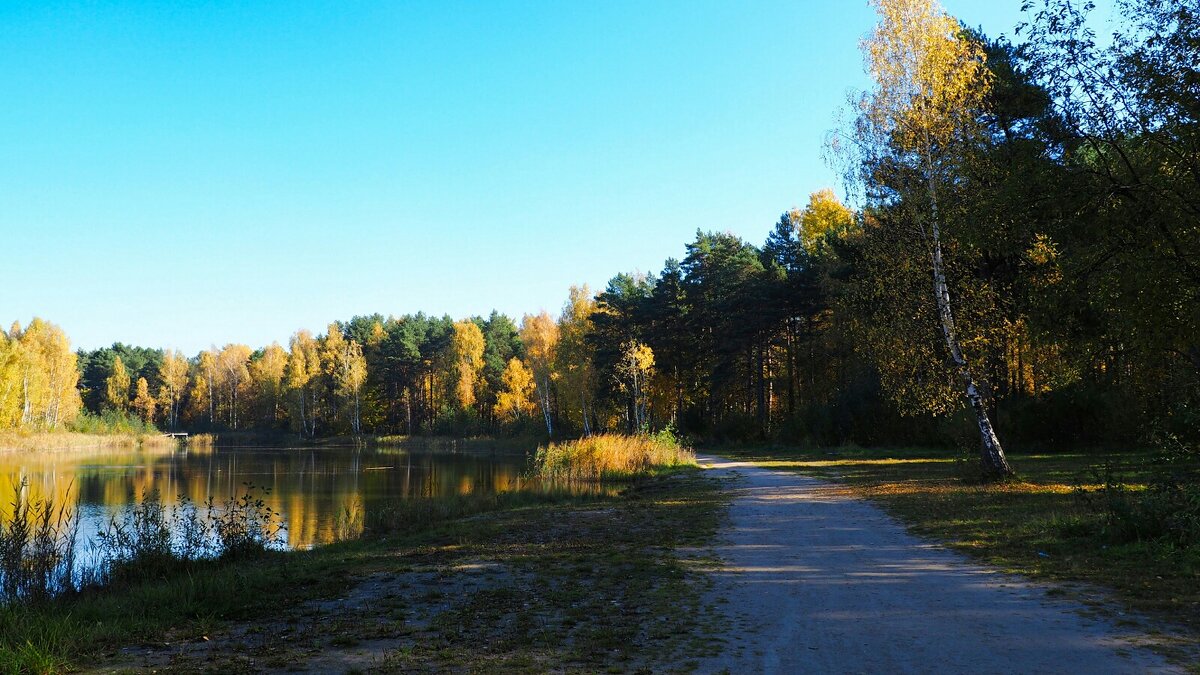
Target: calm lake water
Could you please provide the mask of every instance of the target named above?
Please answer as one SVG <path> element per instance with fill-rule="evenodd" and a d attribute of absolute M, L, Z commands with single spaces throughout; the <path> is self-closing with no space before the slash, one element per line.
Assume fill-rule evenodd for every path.
<path fill-rule="evenodd" d="M 509 447 L 475 441 L 420 442 L 375 448 L 338 447 L 302 448 L 270 447 L 216 447 L 164 449 L 118 449 L 27 452 L 0 454 L 0 511 L 10 512 L 15 486 L 23 478 L 29 482 L 29 496 L 76 504 L 80 527 L 76 549 L 85 554 L 98 529 L 114 515 L 150 490 L 157 490 L 166 505 L 177 503 L 181 494 L 200 505 L 211 496 L 219 503 L 246 494 L 246 482 L 270 490 L 263 500 L 285 518 L 287 547 L 304 548 L 334 541 L 347 512 L 370 511 L 374 506 L 397 499 L 448 496 L 513 490 L 523 486 L 529 453 Z"/>

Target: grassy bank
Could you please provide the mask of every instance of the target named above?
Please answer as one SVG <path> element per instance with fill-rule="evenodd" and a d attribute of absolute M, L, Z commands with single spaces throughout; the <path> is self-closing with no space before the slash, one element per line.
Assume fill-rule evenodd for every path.
<path fill-rule="evenodd" d="M 631 478 L 619 496 L 509 493 L 497 496 L 400 502 L 366 517 L 367 537 L 306 551 L 267 554 L 251 560 L 199 561 L 152 575 L 128 576 L 114 586 L 31 606 L 0 608 L 0 672 L 47 672 L 80 667 L 239 671 L 307 663 L 319 670 L 347 671 L 364 652 L 370 656 L 368 667 L 394 671 L 493 670 L 517 671 L 674 669 L 705 649 L 700 622 L 703 580 L 675 555 L 675 548 L 701 546 L 715 532 L 723 505 L 716 484 L 693 468 Z"/>
<path fill-rule="evenodd" d="M 953 452 L 922 449 L 877 449 L 843 448 L 804 451 L 778 448 L 732 450 L 721 448 L 722 454 L 748 459 L 766 467 L 796 471 L 841 482 L 858 495 L 871 498 L 907 524 L 916 533 L 942 540 L 950 547 L 1018 573 L 1067 581 L 1081 581 L 1110 589 L 1129 607 L 1185 626 L 1195 634 L 1200 634 L 1200 546 L 1181 546 L 1164 541 L 1124 541 L 1108 536 L 1102 489 L 1106 477 L 1123 481 L 1132 491 L 1143 489 L 1152 476 L 1147 454 L 1015 454 L 1010 458 L 1020 475 L 1016 480 L 996 485 L 981 485 L 972 479 L 976 474 L 975 458 L 959 458 Z"/>
<path fill-rule="evenodd" d="M 177 440 L 163 436 L 156 432 L 134 432 L 88 433 L 69 431 L 41 432 L 24 431 L 0 431 L 0 452 L 61 452 L 130 447 L 173 447 L 178 444 Z"/>

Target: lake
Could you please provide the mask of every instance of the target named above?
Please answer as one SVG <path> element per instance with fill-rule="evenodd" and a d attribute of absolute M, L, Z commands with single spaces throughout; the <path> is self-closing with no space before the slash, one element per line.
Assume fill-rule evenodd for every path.
<path fill-rule="evenodd" d="M 0 511 L 9 514 L 19 480 L 28 480 L 28 496 L 76 504 L 80 526 L 76 550 L 85 555 L 96 532 L 115 514 L 153 489 L 158 491 L 165 505 L 177 504 L 181 495 L 200 505 L 212 496 L 217 503 L 246 494 L 246 483 L 268 489 L 264 501 L 285 518 L 287 547 L 297 550 L 335 541 L 349 512 L 370 511 L 374 506 L 397 499 L 437 497 L 516 490 L 529 482 L 523 480 L 530 453 L 512 446 L 482 441 L 415 441 L 379 447 L 248 447 L 226 446 L 190 447 L 185 443 L 174 449 L 111 449 L 0 453 Z"/>

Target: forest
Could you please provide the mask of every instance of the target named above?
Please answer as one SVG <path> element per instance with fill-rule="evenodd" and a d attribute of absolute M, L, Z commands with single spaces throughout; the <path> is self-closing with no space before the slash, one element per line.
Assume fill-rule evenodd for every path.
<path fill-rule="evenodd" d="M 374 314 L 332 322 L 319 334 L 298 330 L 285 345 L 227 345 L 192 354 L 125 344 L 73 353 L 63 330 L 40 318 L 11 328 L 0 340 L 0 429 L 71 429 L 91 420 L 136 420 L 163 430 L 288 432 L 308 438 L 349 434 L 521 434 L 557 438 L 666 428 L 707 440 L 767 440 L 811 444 L 975 446 L 983 433 L 1015 447 L 1125 446 L 1163 435 L 1200 438 L 1200 11 L 1192 3 L 1148 0 L 1126 4 L 1112 40 L 1097 41 L 1082 8 L 1054 0 L 1032 13 L 1013 39 L 994 39 L 963 25 L 946 60 L 955 80 L 932 87 L 903 67 L 907 36 L 876 36 L 865 53 L 878 88 L 851 101 L 849 121 L 829 137 L 829 155 L 848 177 L 845 205 L 830 188 L 814 191 L 803 206 L 785 210 L 758 244 L 725 232 L 701 232 L 656 273 L 617 273 L 601 291 L 573 286 L 558 314 L 473 317 Z"/>

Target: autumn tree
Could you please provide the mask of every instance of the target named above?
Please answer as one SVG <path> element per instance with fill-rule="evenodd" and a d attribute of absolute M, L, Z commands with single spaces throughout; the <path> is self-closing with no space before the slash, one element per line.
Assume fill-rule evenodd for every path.
<path fill-rule="evenodd" d="M 455 394 L 458 404 L 463 409 L 470 409 L 475 403 L 484 361 L 485 342 L 482 330 L 474 322 L 465 320 L 454 323 L 454 333 L 451 344 L 456 377 Z"/>
<path fill-rule="evenodd" d="M 812 193 L 805 208 L 793 217 L 799 228 L 800 242 L 808 256 L 818 256 L 829 244 L 831 238 L 848 233 L 854 226 L 854 213 L 839 200 L 831 189 L 826 188 Z"/>
<path fill-rule="evenodd" d="M 308 330 L 296 331 L 289 342 L 289 352 L 285 370 L 285 380 L 288 392 L 289 408 L 293 424 L 298 426 L 302 435 L 315 436 L 317 428 L 316 399 L 314 381 L 322 372 L 319 345 Z"/>
<path fill-rule="evenodd" d="M 53 430 L 61 424 L 73 420 L 81 408 L 80 396 L 76 386 L 79 376 L 76 364 L 76 354 L 72 352 L 66 334 L 56 325 L 36 317 L 22 330 L 16 322 L 9 333 L 0 340 L 0 427 L 29 427 Z"/>
<path fill-rule="evenodd" d="M 189 368 L 189 364 L 182 354 L 177 351 L 168 351 L 164 355 L 159 371 L 160 388 L 159 403 L 163 406 L 165 420 L 168 428 L 173 429 L 177 428 L 179 419 L 179 407 L 187 387 Z"/>
<path fill-rule="evenodd" d="M 281 419 L 285 389 L 285 372 L 289 353 L 277 343 L 273 343 L 252 356 L 248 367 L 249 379 L 254 396 L 257 422 L 269 427 L 276 427 Z"/>
<path fill-rule="evenodd" d="M 538 404 L 534 402 L 536 388 L 532 371 L 519 359 L 514 357 L 510 359 L 503 373 L 501 388 L 497 396 L 495 414 L 499 419 L 511 424 L 515 424 L 531 415 L 537 410 Z"/>
<path fill-rule="evenodd" d="M 348 340 L 345 345 L 335 380 L 338 395 L 348 402 L 350 407 L 351 428 L 354 434 L 361 434 L 361 395 L 363 386 L 367 378 L 367 366 L 361 346 L 356 340 Z"/>
<path fill-rule="evenodd" d="M 212 427 L 216 421 L 216 409 L 217 387 L 220 374 L 217 353 L 215 348 L 202 351 L 197 357 L 191 392 L 189 397 L 193 419 L 200 416 L 207 412 L 207 426 Z"/>
<path fill-rule="evenodd" d="M 116 356 L 113 362 L 111 375 L 106 379 L 106 399 L 109 406 L 120 413 L 128 409 L 131 379 L 120 356 Z"/>
<path fill-rule="evenodd" d="M 0 330 L 0 429 L 9 429 L 17 427 L 20 421 L 22 408 L 20 398 L 20 345 L 18 341 Z"/>
<path fill-rule="evenodd" d="M 622 356 L 617 368 L 620 384 L 629 397 L 629 423 L 631 432 L 645 431 L 648 423 L 648 385 L 654 366 L 654 352 L 646 345 L 632 340 L 622 345 Z"/>
<path fill-rule="evenodd" d="M 592 346 L 589 340 L 593 329 L 592 316 L 596 310 L 596 302 L 587 284 L 580 286 L 572 286 L 558 322 L 560 338 L 555 353 L 555 369 L 560 378 L 559 387 L 562 393 L 561 413 L 572 423 L 578 422 L 577 428 L 587 435 L 592 433 L 593 402 L 595 383 L 595 369 Z"/>
<path fill-rule="evenodd" d="M 149 385 L 145 377 L 139 377 L 136 384 L 135 390 L 135 394 L 132 404 L 133 409 L 145 424 L 149 425 L 153 423 L 156 403 L 149 390 Z"/>
<path fill-rule="evenodd" d="M 227 405 L 227 422 L 230 428 L 236 430 L 239 426 L 243 390 L 249 377 L 248 366 L 251 350 L 248 346 L 241 344 L 228 344 L 218 353 L 217 360 L 221 381 L 225 393 Z"/>
<path fill-rule="evenodd" d="M 981 45 L 965 36 L 961 26 L 933 0 L 873 0 L 881 21 L 862 46 L 874 89 L 863 96 L 855 129 L 856 147 L 863 152 L 863 179 L 870 189 L 869 196 L 878 206 L 902 208 L 903 215 L 890 222 L 897 227 L 913 228 L 928 266 L 930 281 L 929 303 L 933 305 L 949 362 L 976 419 L 981 441 L 981 462 L 985 474 L 998 478 L 1012 473 L 991 420 L 985 390 L 964 353 L 956 328 L 954 306 L 946 276 L 946 253 L 943 243 L 942 192 L 952 179 L 957 151 L 971 139 L 992 80 Z M 896 255 L 910 255 L 916 251 L 897 248 Z"/>
<path fill-rule="evenodd" d="M 554 367 L 555 353 L 559 337 L 558 324 L 544 311 L 536 315 L 526 315 L 522 321 L 520 336 L 526 351 L 526 360 L 533 375 L 538 403 L 541 409 L 548 436 L 553 436 L 554 399 L 553 390 L 555 376 Z"/>

